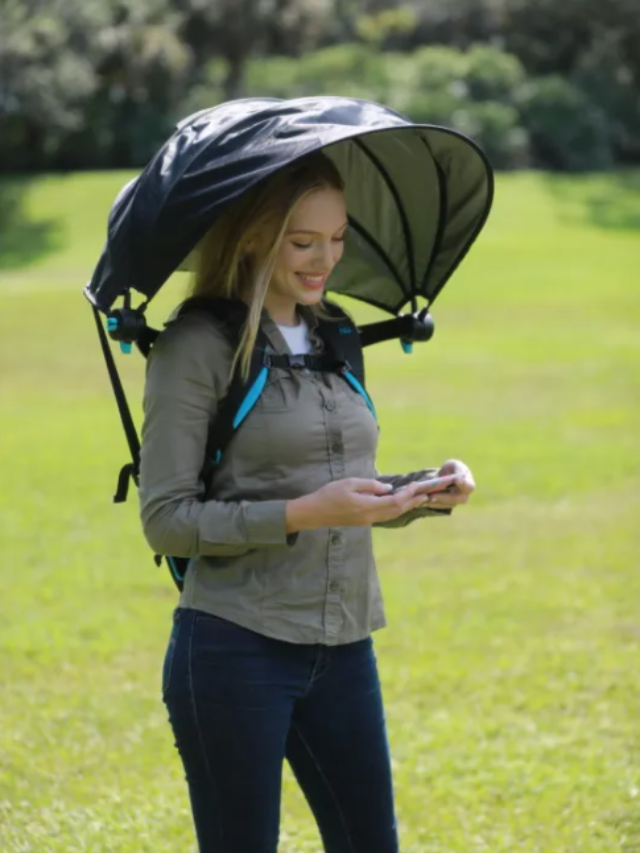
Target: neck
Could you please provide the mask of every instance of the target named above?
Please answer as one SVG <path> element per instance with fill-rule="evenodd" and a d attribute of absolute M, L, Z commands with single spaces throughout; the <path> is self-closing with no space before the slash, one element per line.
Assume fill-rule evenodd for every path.
<path fill-rule="evenodd" d="M 297 326 L 299 322 L 297 311 L 297 302 L 284 298 L 274 294 L 267 293 L 264 303 L 264 306 L 275 323 L 282 326 Z"/>

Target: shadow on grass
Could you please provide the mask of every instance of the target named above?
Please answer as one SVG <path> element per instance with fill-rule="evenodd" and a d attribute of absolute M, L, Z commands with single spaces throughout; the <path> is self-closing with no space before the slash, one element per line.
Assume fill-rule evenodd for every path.
<path fill-rule="evenodd" d="M 14 270 L 26 265 L 58 249 L 60 245 L 60 224 L 54 219 L 38 217 L 27 212 L 26 199 L 32 183 L 35 179 L 27 177 L 3 178 L 0 182 L 0 271 Z"/>
<path fill-rule="evenodd" d="M 543 179 L 546 188 L 559 204 L 561 219 L 570 224 L 585 224 L 609 230 L 640 230 L 640 170 L 628 170 L 580 177 L 546 174 Z"/>

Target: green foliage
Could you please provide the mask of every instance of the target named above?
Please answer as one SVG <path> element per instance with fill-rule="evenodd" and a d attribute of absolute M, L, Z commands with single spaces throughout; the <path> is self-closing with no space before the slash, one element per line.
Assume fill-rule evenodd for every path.
<path fill-rule="evenodd" d="M 535 79 L 526 86 L 523 93 L 522 114 L 524 123 L 531 133 L 532 139 L 544 162 L 559 170 L 575 171 L 601 169 L 611 166 L 613 161 L 612 133 L 604 114 L 585 94 L 570 82 L 559 76 L 554 75 Z"/>
<path fill-rule="evenodd" d="M 479 488 L 470 503 L 448 519 L 429 520 L 400 531 L 376 531 L 376 552 L 390 625 L 374 637 L 384 689 L 403 853 L 626 853 L 638 849 L 640 590 L 640 488 L 638 376 L 640 173 L 572 177 L 525 173 L 498 177 L 495 209 L 483 234 L 433 307 L 437 334 L 408 357 L 394 341 L 367 351 L 368 380 L 381 420 L 379 469 L 398 472 L 459 456 L 474 469 Z M 2 544 L 0 615 L 0 850 L 4 853 L 172 853 L 196 850 L 185 781 L 159 694 L 161 665 L 176 597 L 165 568 L 157 569 L 142 538 L 134 494 L 124 506 L 111 503 L 116 473 L 128 454 L 88 306 L 80 292 L 101 250 L 108 207 L 131 173 L 53 176 L 9 187 L 18 221 L 2 223 L 2 236 L 11 228 L 11 259 L 0 239 L 0 374 L 2 378 L 0 537 Z M 318 853 L 322 846 L 304 799 L 286 771 L 281 853 Z M 138 422 L 144 359 L 116 354 Z M 160 323 L 182 294 L 183 281 L 173 280 L 150 305 L 152 323 Z M 47 225 L 53 237 L 30 253 L 34 234 Z M 375 312 L 350 304 L 359 320 L 378 318 Z M 5 181 L 0 184 L 0 207 L 8 192 Z"/>
<path fill-rule="evenodd" d="M 378 100 L 422 122 L 447 124 L 473 134 L 499 168 L 533 166 L 559 169 L 598 169 L 617 162 L 640 162 L 640 15 L 634 13 L 637 0 L 459 0 L 407 3 L 402 0 L 139 0 L 0 0 L 0 171 L 64 168 L 142 166 L 171 133 L 176 120 L 193 110 L 238 97 L 337 94 Z"/>
<path fill-rule="evenodd" d="M 640 161 L 640 77 L 635 78 L 631 63 L 620 59 L 619 49 L 614 40 L 610 38 L 597 41 L 590 50 L 582 55 L 572 74 L 572 81 L 591 98 L 605 117 L 616 155 L 626 161 Z M 640 37 L 637 48 L 640 53 Z"/>
<path fill-rule="evenodd" d="M 475 45 L 466 53 L 465 72 L 464 77 L 468 90 L 469 96 L 475 101 L 497 101 L 509 104 L 513 104 L 517 99 L 517 94 L 527 77 L 525 69 L 517 57 L 495 48 L 482 45 Z"/>
<path fill-rule="evenodd" d="M 347 44 L 323 49 L 298 60 L 282 57 L 255 60 L 247 66 L 247 84 L 252 94 L 286 97 L 320 94 L 339 94 L 384 102 L 416 122 L 452 126 L 474 138 L 483 147 L 495 166 L 509 168 L 527 165 L 530 156 L 527 131 L 521 126 L 517 100 L 526 75 L 517 60 L 492 48 L 478 47 L 466 52 L 444 47 L 423 48 L 412 54 L 380 52 L 362 44 Z"/>
<path fill-rule="evenodd" d="M 370 44 L 379 46 L 393 34 L 411 32 L 415 27 L 417 19 L 416 11 L 412 7 L 404 6 L 389 8 L 373 13 L 364 13 L 357 19 L 356 30 L 361 39 Z"/>
<path fill-rule="evenodd" d="M 0 149 L 3 170 L 38 168 L 48 164 L 66 168 L 115 165 L 119 162 L 143 162 L 172 127 L 177 97 L 183 93 L 190 62 L 189 50 L 176 36 L 178 19 L 171 9 L 171 0 L 138 0 L 137 4 L 115 3 L 106 4 L 100 0 L 56 0 L 55 4 L 36 1 L 4 0 L 0 33 L 0 65 L 6 69 L 0 101 Z"/>
<path fill-rule="evenodd" d="M 70 0 L 60 0 L 51 6 L 32 0 L 3 0 L 0 10 L 0 66 L 2 73 L 0 80 L 0 160 L 4 168 L 41 167 L 55 158 L 67 135 L 83 125 L 84 116 L 83 107 L 98 89 L 98 77 L 91 56 L 97 49 L 97 35 L 107 22 L 104 4 L 90 0 L 80 5 Z M 75 49 L 67 49 L 70 42 Z"/>

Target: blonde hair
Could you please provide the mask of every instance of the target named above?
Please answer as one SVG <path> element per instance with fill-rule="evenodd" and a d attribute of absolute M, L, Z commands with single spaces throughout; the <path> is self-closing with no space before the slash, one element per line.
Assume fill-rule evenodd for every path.
<path fill-rule="evenodd" d="M 232 374 L 239 360 L 243 377 L 247 378 L 267 291 L 294 206 L 310 193 L 323 188 L 344 189 L 344 183 L 338 170 L 331 160 L 319 151 L 303 158 L 280 170 L 245 193 L 216 221 L 200 243 L 196 270 L 190 293 L 192 297 L 243 299 L 249 302 L 249 311 L 231 369 Z"/>

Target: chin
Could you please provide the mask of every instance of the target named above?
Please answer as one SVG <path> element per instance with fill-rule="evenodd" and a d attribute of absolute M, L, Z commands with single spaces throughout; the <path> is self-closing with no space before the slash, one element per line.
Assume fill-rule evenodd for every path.
<path fill-rule="evenodd" d="M 325 289 L 317 291 L 307 291 L 300 293 L 297 300 L 299 304 L 310 306 L 320 304 L 325 297 Z"/>

